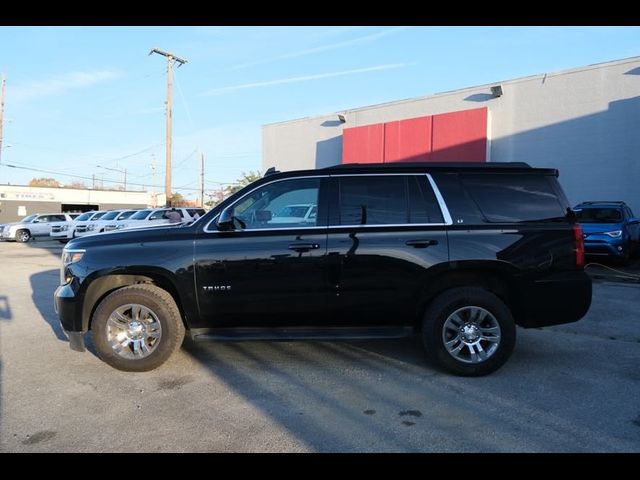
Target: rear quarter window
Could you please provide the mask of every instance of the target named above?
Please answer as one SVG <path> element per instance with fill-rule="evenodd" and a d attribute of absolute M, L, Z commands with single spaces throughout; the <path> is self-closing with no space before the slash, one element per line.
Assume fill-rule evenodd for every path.
<path fill-rule="evenodd" d="M 528 221 L 541 221 L 564 218 L 567 212 L 566 208 L 556 192 L 555 178 L 543 175 L 503 174 L 459 174 L 461 183 L 484 216 L 488 222 L 499 223 L 503 222 L 510 223 Z"/>

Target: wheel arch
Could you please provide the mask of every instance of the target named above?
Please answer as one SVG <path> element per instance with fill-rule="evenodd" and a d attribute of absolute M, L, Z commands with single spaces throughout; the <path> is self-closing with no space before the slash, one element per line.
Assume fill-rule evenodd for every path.
<path fill-rule="evenodd" d="M 519 271 L 514 267 L 506 262 L 494 261 L 479 262 L 475 261 L 450 262 L 448 269 L 440 271 L 423 289 L 414 326 L 416 331 L 420 331 L 421 327 L 422 316 L 432 302 L 443 292 L 453 288 L 469 286 L 477 286 L 485 289 L 495 294 L 507 305 L 517 323 L 520 316 L 520 311 L 518 304 L 517 284 L 514 280 L 514 276 Z"/>
<path fill-rule="evenodd" d="M 184 327 L 188 328 L 187 316 L 185 311 L 177 288 L 169 272 L 150 271 L 142 271 L 123 274 L 119 273 L 108 273 L 97 278 L 91 282 L 84 295 L 82 315 L 83 329 L 85 331 L 90 330 L 94 313 L 101 301 L 108 295 L 114 291 L 124 287 L 136 284 L 149 284 L 154 285 L 168 292 L 172 297 L 178 308 Z"/>

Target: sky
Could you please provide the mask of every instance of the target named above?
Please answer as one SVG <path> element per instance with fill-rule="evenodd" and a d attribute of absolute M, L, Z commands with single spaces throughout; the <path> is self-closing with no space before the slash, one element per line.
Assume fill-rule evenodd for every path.
<path fill-rule="evenodd" d="M 53 177 L 65 184 L 80 180 L 90 187 L 94 178 L 108 188 L 122 185 L 126 168 L 128 189 L 164 191 L 165 140 L 166 58 L 148 52 L 155 47 L 188 60 L 183 66 L 174 69 L 173 114 L 173 189 L 191 200 L 199 197 L 200 151 L 205 157 L 205 190 L 209 193 L 237 180 L 243 172 L 261 170 L 261 125 L 370 105 L 640 55 L 640 27 L 437 27 L 369 26 L 207 27 L 203 26 L 145 27 L 15 27 L 0 27 L 0 73 L 7 76 L 0 183 L 27 184 L 33 177 Z"/>

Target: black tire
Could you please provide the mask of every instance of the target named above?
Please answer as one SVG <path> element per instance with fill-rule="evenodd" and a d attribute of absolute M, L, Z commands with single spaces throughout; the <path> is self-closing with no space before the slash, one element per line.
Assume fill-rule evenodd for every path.
<path fill-rule="evenodd" d="M 482 376 L 493 372 L 502 366 L 509 358 L 515 345 L 516 333 L 515 322 L 509 309 L 501 299 L 492 293 L 480 287 L 459 287 L 445 291 L 432 301 L 424 315 L 422 326 L 422 340 L 428 356 L 436 364 L 457 375 L 464 376 Z M 489 357 L 476 363 L 468 363 L 457 358 L 446 349 L 444 337 L 445 322 L 455 312 L 464 307 L 480 307 L 491 314 L 500 328 L 500 339 L 495 350 Z"/>
<path fill-rule="evenodd" d="M 69 241 L 68 239 L 62 240 L 59 239 L 58 241 L 63 244 L 65 244 Z"/>
<path fill-rule="evenodd" d="M 29 230 L 23 229 L 16 231 L 15 237 L 15 241 L 22 243 L 25 243 L 29 241 L 32 237 Z"/>
<path fill-rule="evenodd" d="M 104 298 L 95 311 L 92 321 L 91 327 L 93 334 L 93 339 L 99 358 L 118 370 L 137 372 L 153 370 L 165 362 L 180 346 L 184 337 L 185 330 L 180 313 L 172 296 L 166 291 L 154 285 L 146 284 L 137 284 L 118 289 Z M 111 314 L 119 307 L 128 304 L 139 304 L 151 310 L 156 316 L 161 326 L 162 334 L 155 349 L 146 357 L 137 359 L 127 359 L 115 352 L 109 344 L 107 322 Z"/>

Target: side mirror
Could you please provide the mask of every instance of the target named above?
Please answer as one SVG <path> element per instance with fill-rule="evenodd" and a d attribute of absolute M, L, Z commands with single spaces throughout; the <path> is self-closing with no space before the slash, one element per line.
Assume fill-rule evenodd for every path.
<path fill-rule="evenodd" d="M 631 218 L 628 223 L 632 225 L 639 224 L 640 224 L 640 219 L 638 218 Z"/>
<path fill-rule="evenodd" d="M 219 230 L 226 231 L 235 230 L 234 219 L 234 208 L 228 207 L 221 212 L 218 218 L 216 223 Z"/>

